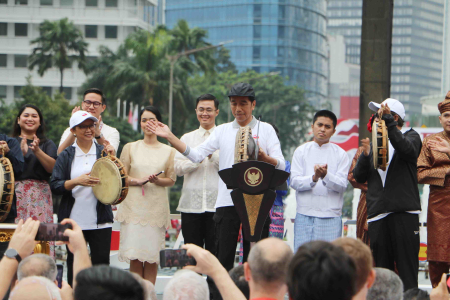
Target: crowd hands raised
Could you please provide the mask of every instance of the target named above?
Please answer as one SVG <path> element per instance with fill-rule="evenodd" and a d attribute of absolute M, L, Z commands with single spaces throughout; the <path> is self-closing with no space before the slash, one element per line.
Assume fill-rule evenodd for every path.
<path fill-rule="evenodd" d="M 104 265 L 92 267 L 91 261 L 82 231 L 78 224 L 70 219 L 64 219 L 61 224 L 72 224 L 72 229 L 66 229 L 64 235 L 69 238 L 69 242 L 57 242 L 61 245 L 66 244 L 74 256 L 73 281 L 72 287 L 66 282 L 62 280 L 62 287 L 58 288 L 56 279 L 57 269 L 55 262 L 51 257 L 45 254 L 32 254 L 36 244 L 35 238 L 39 227 L 39 221 L 35 221 L 30 218 L 24 222 L 20 220 L 9 244 L 8 249 L 15 249 L 20 257 L 21 261 L 4 256 L 0 262 L 0 299 L 24 300 L 37 299 L 65 300 L 72 299 L 145 299 L 157 300 L 153 284 L 131 273 Z M 9 299 L 5 297 L 10 289 Z"/>
<path fill-rule="evenodd" d="M 353 299 L 430 299 L 434 300 L 449 299 L 445 273 L 441 282 L 429 295 L 424 291 L 415 288 L 404 293 L 401 279 L 392 271 L 380 268 L 374 268 L 370 249 L 359 240 L 348 238 L 340 238 L 332 242 L 314 241 L 302 245 L 295 254 L 285 242 L 276 238 L 269 238 L 259 241 L 251 250 L 247 262 L 231 270 L 230 275 L 213 254 L 193 244 L 184 245 L 188 255 L 196 259 L 196 266 L 186 266 L 183 270 L 177 271 L 165 288 L 163 299 L 187 299 L 200 300 L 209 299 L 209 289 L 205 279 L 198 274 L 207 275 L 213 280 L 223 299 L 284 299 L 287 293 L 292 300 Z M 35 238 L 40 222 L 31 219 L 20 221 L 8 247 L 16 250 L 22 259 L 20 263 L 15 259 L 4 257 L 0 262 L 0 300 L 12 288 L 8 299 L 74 299 L 81 300 L 100 299 L 104 300 L 127 299 L 156 299 L 155 289 L 152 283 L 126 271 L 104 265 L 92 266 L 85 240 L 81 229 L 76 222 L 70 219 L 63 220 L 62 224 L 71 224 L 73 229 L 67 229 L 63 234 L 69 238 L 69 242 L 58 242 L 67 244 L 69 249 L 74 254 L 73 288 L 63 281 L 61 289 L 57 287 L 56 276 L 56 266 L 52 258 L 44 254 L 31 254 L 36 244 Z"/>

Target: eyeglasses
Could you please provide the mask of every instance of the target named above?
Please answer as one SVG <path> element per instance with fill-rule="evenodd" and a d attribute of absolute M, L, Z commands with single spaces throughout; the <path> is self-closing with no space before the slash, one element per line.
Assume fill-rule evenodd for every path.
<path fill-rule="evenodd" d="M 94 130 L 96 125 L 94 124 L 90 125 L 82 125 L 76 126 L 80 129 L 86 131 L 87 129 Z"/>
<path fill-rule="evenodd" d="M 92 105 L 95 107 L 93 108 L 97 108 L 101 106 L 102 104 L 102 102 L 94 101 L 86 100 L 82 102 L 86 104 L 84 105 L 88 105 L 86 106 L 89 107 Z"/>
<path fill-rule="evenodd" d="M 198 108 L 200 109 L 196 109 L 197 113 L 201 114 L 205 112 L 206 110 L 206 113 L 211 114 L 215 111 L 217 110 L 209 108 L 205 110 L 204 108 Z"/>

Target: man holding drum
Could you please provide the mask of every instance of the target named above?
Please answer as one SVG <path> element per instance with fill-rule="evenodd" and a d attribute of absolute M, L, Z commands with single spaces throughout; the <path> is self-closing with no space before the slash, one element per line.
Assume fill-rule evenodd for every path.
<path fill-rule="evenodd" d="M 370 101 L 369 108 L 374 111 L 379 111 L 375 123 L 381 118 L 385 121 L 389 140 L 389 163 L 384 171 L 373 166 L 373 151 L 368 138 L 362 140 L 363 153 L 358 160 L 353 171 L 354 179 L 361 184 L 367 181 L 368 189 L 366 198 L 367 204 L 368 224 L 370 243 L 376 266 L 393 270 L 397 268 L 399 275 L 403 282 L 405 290 L 418 287 L 418 255 L 420 246 L 419 229 L 419 215 L 421 208 L 418 188 L 417 171 L 417 159 L 420 153 L 422 145 L 419 134 L 412 129 L 404 133 L 400 131 L 404 123 L 405 113 L 404 105 L 397 100 L 389 98 L 380 104 Z"/>
<path fill-rule="evenodd" d="M 105 142 L 109 142 L 114 148 L 117 153 L 120 141 L 120 134 L 116 129 L 103 123 L 101 115 L 106 109 L 106 99 L 102 91 L 96 88 L 91 88 L 84 91 L 83 101 L 81 105 L 81 110 L 88 112 L 98 120 L 98 125 L 95 129 L 95 142 L 102 146 Z M 70 128 L 67 128 L 62 135 L 58 149 L 58 154 L 74 143 L 76 139 L 70 131 Z M 80 107 L 75 107 L 72 112 L 72 116 L 76 112 L 80 110 Z"/>
<path fill-rule="evenodd" d="M 203 248 L 215 254 L 215 238 L 214 231 L 215 225 L 213 218 L 215 211 L 215 205 L 218 193 L 219 150 L 210 155 L 200 163 L 194 163 L 182 155 L 178 151 L 175 157 L 175 162 L 174 166 L 176 174 L 184 177 L 182 193 L 177 210 L 181 212 L 182 227 L 182 231 L 185 243 L 191 243 Z M 196 115 L 200 125 L 199 129 L 188 133 L 182 136 L 180 140 L 185 143 L 190 147 L 196 147 L 205 141 L 214 131 L 216 127 L 215 120 L 219 113 L 219 102 L 216 97 L 210 94 L 204 94 L 197 98 L 196 111 Z"/>

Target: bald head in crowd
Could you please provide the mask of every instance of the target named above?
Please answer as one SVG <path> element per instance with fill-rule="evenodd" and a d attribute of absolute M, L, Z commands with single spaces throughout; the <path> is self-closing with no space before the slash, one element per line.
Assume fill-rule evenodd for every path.
<path fill-rule="evenodd" d="M 339 246 L 355 261 L 357 277 L 356 282 L 356 288 L 357 294 L 351 299 L 355 300 L 362 299 L 366 299 L 368 291 L 375 281 L 376 273 L 373 267 L 373 259 L 371 251 L 369 247 L 360 240 L 352 238 L 347 237 L 339 238 L 332 242 L 335 245 Z"/>
<path fill-rule="evenodd" d="M 19 281 L 27 277 L 34 276 L 41 276 L 46 278 L 54 282 L 56 281 L 57 273 L 57 267 L 55 262 L 51 256 L 44 254 L 33 254 L 23 259 L 20 263 L 18 267 L 17 275 Z"/>
<path fill-rule="evenodd" d="M 9 299 L 12 300 L 62 300 L 58 287 L 50 280 L 44 277 L 32 276 L 23 279 L 17 284 L 11 294 Z"/>
<path fill-rule="evenodd" d="M 244 264 L 245 279 L 249 282 L 250 292 L 250 299 L 264 297 L 278 299 L 283 299 L 287 291 L 287 287 L 286 282 L 288 266 L 293 256 L 293 253 L 289 246 L 282 240 L 277 238 L 267 238 L 258 242 L 252 247 L 248 257 L 247 263 Z"/>

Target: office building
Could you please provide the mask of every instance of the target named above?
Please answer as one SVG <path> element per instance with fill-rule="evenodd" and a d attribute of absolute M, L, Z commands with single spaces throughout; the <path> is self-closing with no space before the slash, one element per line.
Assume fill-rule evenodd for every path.
<path fill-rule="evenodd" d="M 305 1 L 301 0 L 268 1 L 232 0 L 216 1 L 194 0 L 165 0 L 166 16 L 166 25 L 171 29 L 179 19 L 185 19 L 191 27 L 198 27 L 208 30 L 208 42 L 215 44 L 225 41 L 233 40 L 225 46 L 230 49 L 231 59 L 239 71 L 252 69 L 258 72 L 279 72 L 283 76 L 289 76 L 289 83 L 297 85 L 305 89 L 307 98 L 314 104 L 320 104 L 327 96 L 327 83 L 328 75 L 327 64 L 328 54 L 326 38 L 326 0 Z"/>
<path fill-rule="evenodd" d="M 442 57 L 443 45 L 444 13 L 444 0 L 394 0 L 393 34 L 392 43 L 391 96 L 403 102 L 407 113 L 407 119 L 414 122 L 420 119 L 421 108 L 420 97 L 441 93 L 441 83 L 443 59 Z M 362 17 L 362 0 L 329 0 L 327 13 L 328 19 L 328 33 L 333 34 L 345 36 L 346 50 L 346 63 L 359 64 Z"/>
<path fill-rule="evenodd" d="M 30 73 L 33 85 L 42 86 L 50 95 L 60 90 L 60 75 L 57 69 L 49 69 L 42 78 L 38 75 L 36 69 L 29 71 L 27 67 L 27 59 L 36 45 L 30 45 L 30 41 L 39 37 L 39 24 L 45 20 L 55 21 L 67 17 L 81 30 L 88 45 L 88 57 L 99 56 L 98 47 L 104 45 L 115 51 L 128 34 L 139 28 L 148 30 L 152 30 L 157 24 L 158 11 L 157 6 L 158 0 L 0 0 L 0 98 L 9 103 L 20 96 L 19 91 L 26 83 L 26 78 Z M 77 90 L 87 78 L 74 62 L 71 68 L 65 69 L 63 85 L 66 97 L 73 102 L 77 102 Z"/>

